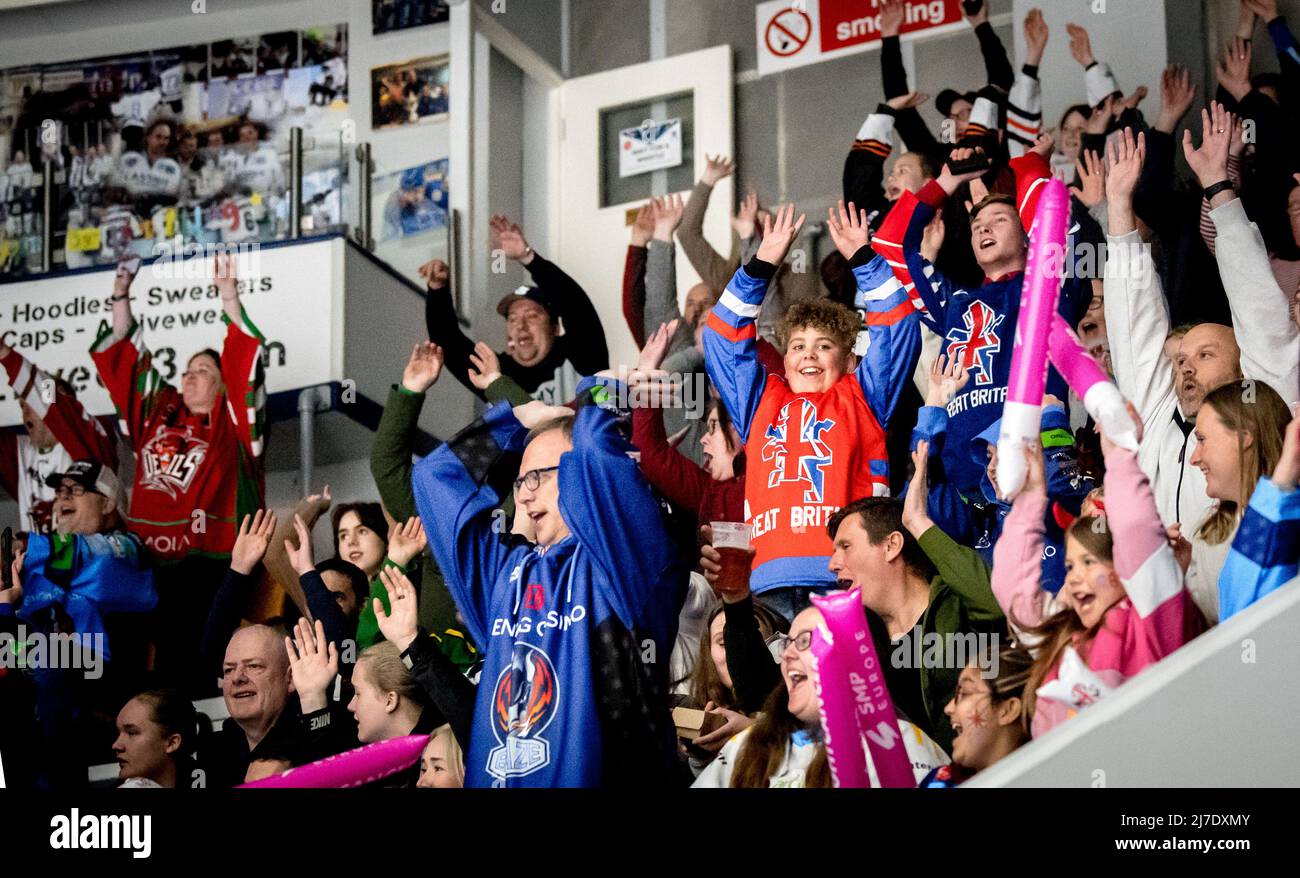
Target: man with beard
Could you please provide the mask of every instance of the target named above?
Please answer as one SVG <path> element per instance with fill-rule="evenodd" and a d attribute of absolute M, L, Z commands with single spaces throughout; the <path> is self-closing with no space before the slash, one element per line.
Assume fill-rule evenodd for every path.
<path fill-rule="evenodd" d="M 609 368 L 608 348 L 601 321 L 585 290 L 557 266 L 534 253 L 517 225 L 499 214 L 491 218 L 492 248 L 527 268 L 536 286 L 525 286 L 503 297 L 496 309 L 506 320 L 507 349 L 499 355 L 499 373 L 517 382 L 533 398 L 555 406 L 573 400 L 579 379 Z M 471 382 L 471 373 L 478 375 L 483 360 L 474 358 L 474 342 L 461 331 L 451 295 L 448 266 L 440 260 L 433 260 L 420 267 L 420 274 L 427 284 L 426 319 L 429 340 L 444 349 L 446 368 L 471 392 L 484 399 L 486 395 Z"/>
<path fill-rule="evenodd" d="M 1216 234 L 1215 256 L 1229 301 L 1234 327 L 1205 322 L 1189 328 L 1172 350 L 1172 371 L 1161 346 L 1171 334 L 1168 305 L 1148 247 L 1139 237 L 1132 197 L 1145 159 L 1145 142 L 1127 137 L 1113 148 L 1106 183 L 1109 229 L 1104 308 L 1116 381 L 1122 393 L 1133 403 L 1145 426 L 1138 460 L 1150 480 L 1162 520 L 1191 541 L 1192 554 L 1186 582 L 1196 602 L 1211 624 L 1218 619 L 1218 580 L 1230 543 L 1209 544 L 1195 532 L 1216 503 L 1207 495 L 1205 475 L 1191 462 L 1196 444 L 1195 419 L 1207 394 L 1221 385 L 1246 378 L 1269 384 L 1293 407 L 1300 396 L 1300 333 L 1285 317 L 1286 298 L 1272 274 L 1264 241 L 1257 225 L 1250 221 L 1226 174 L 1233 117 L 1217 103 L 1202 113 L 1204 130 L 1202 146 L 1193 150 L 1189 131 L 1183 150 L 1206 195 Z"/>

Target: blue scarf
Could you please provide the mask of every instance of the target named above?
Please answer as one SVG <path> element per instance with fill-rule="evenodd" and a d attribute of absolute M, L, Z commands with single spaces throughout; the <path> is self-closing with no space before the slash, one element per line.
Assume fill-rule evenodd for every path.
<path fill-rule="evenodd" d="M 23 598 L 17 613 L 19 618 L 32 622 L 38 613 L 58 604 L 70 618 L 83 648 L 92 648 L 99 634 L 105 661 L 111 658 L 101 612 L 147 612 L 156 606 L 158 600 L 151 569 L 136 537 L 122 532 L 73 537 L 71 570 L 56 572 L 46 569 L 54 549 L 53 540 L 69 539 L 38 534 L 29 534 L 23 570 Z M 54 576 L 61 580 L 69 574 L 72 578 L 66 589 L 48 577 Z"/>

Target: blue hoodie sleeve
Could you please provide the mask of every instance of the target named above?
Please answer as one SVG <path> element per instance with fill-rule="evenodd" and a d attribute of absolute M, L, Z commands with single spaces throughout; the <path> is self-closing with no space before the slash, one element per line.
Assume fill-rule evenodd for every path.
<path fill-rule="evenodd" d="M 885 259 L 865 246 L 850 260 L 857 284 L 856 305 L 864 313 L 868 342 L 855 373 L 869 407 L 883 429 L 887 427 L 908 378 L 915 367 L 921 349 L 920 314 L 902 285 L 895 277 Z"/>
<path fill-rule="evenodd" d="M 512 462 L 517 473 L 517 457 L 522 451 L 527 432 L 518 421 L 507 401 L 490 408 L 481 418 L 416 464 L 411 475 L 416 507 L 449 590 L 475 643 L 487 643 L 492 593 L 503 570 L 511 563 L 511 556 L 526 550 L 512 545 L 509 524 L 496 512 L 502 493 L 492 483 Z"/>
<path fill-rule="evenodd" d="M 560 457 L 559 481 L 561 514 L 584 551 L 588 551 L 605 574 L 609 601 L 628 628 L 647 617 L 647 610 L 674 597 L 656 593 L 665 572 L 676 563 L 674 544 L 663 521 L 662 512 L 636 462 L 629 455 L 635 448 L 619 432 L 615 414 L 603 406 L 585 400 L 603 397 L 596 385 L 604 382 L 589 377 L 578 385 L 580 407 L 573 427 L 573 449 Z M 612 397 L 620 389 L 616 382 L 604 385 Z"/>
<path fill-rule="evenodd" d="M 1257 484 L 1219 577 L 1219 615 L 1222 622 L 1295 578 L 1300 570 L 1300 490 L 1282 491 L 1265 475 Z"/>
<path fill-rule="evenodd" d="M 968 543 L 973 540 L 973 525 L 969 507 L 948 479 L 943 464 L 943 451 L 948 422 L 947 412 L 944 408 L 935 406 L 923 406 L 918 412 L 918 419 L 911 436 L 910 449 L 915 452 L 919 440 L 929 442 L 929 452 L 927 512 L 936 525 L 951 538 L 959 542 Z M 903 495 L 910 489 L 910 481 Z"/>
<path fill-rule="evenodd" d="M 756 328 L 755 322 L 777 267 L 755 258 L 736 271 L 719 301 L 709 314 L 703 336 L 706 372 L 719 394 L 743 443 L 747 442 L 753 419 L 763 393 L 767 376 L 757 357 Z"/>
<path fill-rule="evenodd" d="M 647 608 L 672 598 L 655 592 L 665 572 L 677 562 L 672 541 L 655 498 L 636 461 L 627 456 L 634 447 L 619 433 L 614 412 L 586 400 L 617 394 L 615 398 L 623 399 L 616 382 L 605 384 L 608 394 L 599 393 L 600 379 L 584 379 L 578 384 L 577 397 L 581 404 L 573 427 L 573 449 L 559 458 L 560 513 L 583 549 L 590 553 L 603 572 L 609 601 L 628 628 L 647 617 Z"/>

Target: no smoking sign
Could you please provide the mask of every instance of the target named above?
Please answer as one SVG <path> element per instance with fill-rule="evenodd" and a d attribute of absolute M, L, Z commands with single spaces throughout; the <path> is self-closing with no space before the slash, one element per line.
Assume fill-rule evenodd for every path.
<path fill-rule="evenodd" d="M 814 28 L 812 20 L 806 12 L 797 7 L 787 7 L 776 12 L 767 23 L 764 38 L 767 49 L 773 55 L 779 58 L 786 58 L 796 55 L 812 40 Z"/>

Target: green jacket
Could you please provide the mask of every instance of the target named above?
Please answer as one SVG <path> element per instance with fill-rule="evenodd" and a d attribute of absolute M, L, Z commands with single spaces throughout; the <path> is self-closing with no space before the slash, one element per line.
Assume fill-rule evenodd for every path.
<path fill-rule="evenodd" d="M 975 550 L 959 545 L 937 526 L 932 526 L 917 542 L 939 572 L 930 582 L 930 602 L 919 623 L 924 637 L 932 633 L 942 636 L 952 634 L 998 635 L 997 649 L 1006 643 L 1006 624 L 1004 615 L 992 592 L 989 568 Z M 923 662 L 921 672 L 922 697 L 927 713 L 923 724 L 932 731 L 931 736 L 946 752 L 951 752 L 953 733 L 944 709 L 953 696 L 962 667 L 927 666 L 934 663 Z"/>

